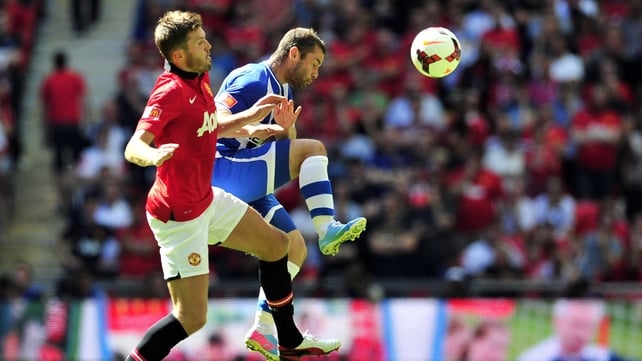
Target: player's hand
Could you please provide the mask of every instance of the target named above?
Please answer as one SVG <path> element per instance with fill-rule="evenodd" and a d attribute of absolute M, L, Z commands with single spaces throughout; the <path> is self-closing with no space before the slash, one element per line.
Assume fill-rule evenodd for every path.
<path fill-rule="evenodd" d="M 268 94 L 260 99 L 250 108 L 253 113 L 253 117 L 257 119 L 262 119 L 266 116 L 277 106 L 287 103 L 287 98 L 276 94 Z"/>
<path fill-rule="evenodd" d="M 158 147 L 154 149 L 154 153 L 151 157 L 152 164 L 157 167 L 163 164 L 167 160 L 171 158 L 174 154 L 174 152 L 179 146 L 179 144 L 173 143 L 166 143 L 168 144 L 163 144 Z"/>
<path fill-rule="evenodd" d="M 300 114 L 302 110 L 302 106 L 298 106 L 295 111 L 294 108 L 293 101 L 290 100 L 286 103 L 277 105 L 274 110 L 274 116 L 275 122 L 281 126 L 285 129 L 288 129 L 294 125 Z"/>
<path fill-rule="evenodd" d="M 249 125 L 245 126 L 248 133 L 248 136 L 252 138 L 267 139 L 285 131 L 284 128 L 277 124 L 258 124 L 254 125 Z"/>

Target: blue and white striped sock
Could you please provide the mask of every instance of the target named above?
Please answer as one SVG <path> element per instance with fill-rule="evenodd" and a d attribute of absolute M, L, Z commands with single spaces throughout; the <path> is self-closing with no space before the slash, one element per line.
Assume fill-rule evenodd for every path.
<path fill-rule="evenodd" d="M 299 185 L 301 192 L 309 211 L 314 225 L 317 232 L 322 235 L 330 222 L 334 220 L 334 205 L 331 182 L 330 182 L 327 170 L 328 164 L 328 160 L 327 156 L 313 156 L 304 160 L 301 166 L 299 176 Z"/>

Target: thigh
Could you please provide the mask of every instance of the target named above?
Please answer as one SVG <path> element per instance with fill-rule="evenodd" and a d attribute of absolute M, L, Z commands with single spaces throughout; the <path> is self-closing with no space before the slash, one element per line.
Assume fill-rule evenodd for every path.
<path fill-rule="evenodd" d="M 244 149 L 233 152 L 223 153 L 217 153 L 213 176 L 213 185 L 221 188 L 235 195 L 246 202 L 251 202 L 275 191 L 275 189 L 285 184 L 290 180 L 289 165 L 289 152 L 290 140 L 285 140 L 265 144 L 259 147 L 251 149 Z"/>
<path fill-rule="evenodd" d="M 169 281 L 167 284 L 171 299 L 173 308 L 172 312 L 176 318 L 180 321 L 188 334 L 191 334 L 200 328 L 198 320 L 204 319 L 207 313 L 208 301 L 209 275 L 205 274 Z"/>
<path fill-rule="evenodd" d="M 203 215 L 193 220 L 182 222 L 171 221 L 163 222 L 155 218 L 148 214 L 147 216 L 150 227 L 153 232 L 159 246 L 162 267 L 165 280 L 170 280 L 190 277 L 209 273 L 207 235 L 207 220 Z"/>
<path fill-rule="evenodd" d="M 296 227 L 290 216 L 283 206 L 279 202 L 274 194 L 270 194 L 249 203 L 250 206 L 257 210 L 266 221 L 286 233 L 288 233 L 296 229 Z"/>
<path fill-rule="evenodd" d="M 235 223 L 233 227 L 231 222 L 223 229 L 219 228 L 218 233 L 227 235 L 222 242 L 217 244 L 224 247 L 236 250 L 256 256 L 260 259 L 268 261 L 272 261 L 277 260 L 285 255 L 288 249 L 288 239 L 285 233 L 267 223 L 256 210 L 246 205 L 241 215 L 235 208 Z M 232 194 L 222 192 L 230 197 L 234 197 Z"/>

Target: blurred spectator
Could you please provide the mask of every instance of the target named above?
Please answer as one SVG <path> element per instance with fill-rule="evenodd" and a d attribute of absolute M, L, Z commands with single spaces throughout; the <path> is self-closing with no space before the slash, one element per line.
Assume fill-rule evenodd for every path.
<path fill-rule="evenodd" d="M 565 190 L 561 179 L 557 177 L 552 177 L 547 182 L 547 191 L 534 198 L 534 211 L 536 224 L 540 225 L 548 223 L 552 226 L 557 237 L 563 237 L 567 236 L 572 232 L 575 222 L 576 200 Z"/>
<path fill-rule="evenodd" d="M 158 245 L 150 228 L 146 221 L 144 205 L 144 201 L 138 201 L 133 208 L 132 215 L 132 222 L 129 226 L 120 228 L 116 234 L 121 246 L 120 263 L 119 276 L 127 278 L 142 278 L 148 275 L 160 272 L 160 255 Z"/>
<path fill-rule="evenodd" d="M 70 4 L 71 20 L 72 27 L 76 36 L 83 36 L 87 30 L 88 31 L 90 27 L 95 25 L 100 18 L 101 12 L 101 0 L 71 0 Z"/>
<path fill-rule="evenodd" d="M 527 193 L 532 196 L 537 195 L 546 191 L 546 184 L 551 177 L 562 177 L 563 158 L 568 142 L 568 132 L 561 126 L 555 122 L 552 106 L 544 105 L 539 108 L 537 116 L 537 121 L 533 130 L 532 143 L 525 148 L 524 153 L 526 172 L 524 179 L 527 183 Z"/>
<path fill-rule="evenodd" d="M 0 111 L 0 238 L 4 238 L 4 232 L 7 228 L 7 224 L 13 205 L 13 182 L 12 171 L 14 167 L 10 146 L 10 139 L 13 135 L 14 131 L 14 125 L 12 120 L 5 114 Z"/>
<path fill-rule="evenodd" d="M 141 44 L 134 43 L 129 45 L 128 50 L 129 60 L 119 72 L 118 77 L 117 90 L 115 96 L 115 101 L 117 109 L 118 124 L 129 132 L 133 133 L 136 123 L 142 114 L 146 101 L 146 93 L 142 93 L 142 87 L 137 72 L 145 60 L 144 49 Z"/>
<path fill-rule="evenodd" d="M 609 107 L 607 90 L 601 85 L 596 85 L 591 88 L 590 98 L 585 107 L 576 113 L 572 121 L 571 129 L 572 141 L 578 145 L 577 162 L 577 182 L 576 189 L 579 198 L 587 198 L 599 200 L 613 192 L 613 186 L 617 164 L 618 144 L 622 134 L 622 121 L 621 116 Z"/>
<path fill-rule="evenodd" d="M 53 147 L 54 157 L 54 170 L 57 177 L 61 178 L 64 172 L 78 161 L 80 154 L 86 143 L 82 128 L 86 113 L 86 87 L 84 76 L 68 67 L 68 57 L 66 52 L 58 50 L 53 54 L 52 61 L 54 68 L 52 72 L 45 77 L 41 84 L 40 94 L 43 105 L 43 114 L 47 140 L 47 144 Z"/>
<path fill-rule="evenodd" d="M 93 215 L 94 221 L 99 225 L 106 227 L 112 231 L 116 231 L 122 228 L 129 227 L 132 223 L 134 218 L 131 204 L 127 198 L 126 189 L 123 185 L 122 180 L 108 172 L 105 172 L 100 181 L 99 197 Z"/>
<path fill-rule="evenodd" d="M 497 136 L 489 138 L 486 144 L 484 152 L 484 157 L 482 161 L 484 167 L 502 178 L 502 187 L 510 187 L 512 182 L 517 179 L 523 179 L 525 171 L 525 155 L 520 140 L 519 134 L 514 130 L 503 128 L 497 132 Z"/>
<path fill-rule="evenodd" d="M 642 282 L 642 213 L 639 213 L 634 216 L 631 229 L 631 249 L 627 256 L 627 278 L 634 281 Z"/>
<path fill-rule="evenodd" d="M 368 255 L 368 267 L 375 277 L 381 278 L 390 277 L 422 277 L 420 270 L 423 265 L 421 257 L 421 235 L 425 227 L 421 215 L 408 204 L 407 195 L 396 191 L 391 191 L 382 195 L 382 204 L 375 214 L 366 214 L 370 221 L 366 236 L 363 240 L 367 241 Z"/>
<path fill-rule="evenodd" d="M 29 262 L 23 259 L 15 260 L 11 268 L 10 281 L 16 292 L 19 297 L 26 301 L 42 301 L 45 295 L 43 290 L 39 286 L 35 284 L 35 271 L 33 265 Z"/>
<path fill-rule="evenodd" d="M 446 127 L 446 120 L 442 104 L 438 97 L 433 94 L 421 91 L 420 84 L 421 75 L 417 73 L 408 76 L 404 83 L 404 87 L 399 95 L 391 99 L 384 117 L 384 128 L 398 128 L 407 129 L 412 128 L 412 131 L 416 131 L 421 128 L 425 127 L 440 132 Z"/>
<path fill-rule="evenodd" d="M 485 232 L 481 233 L 479 237 L 474 240 L 466 246 L 461 255 L 461 267 L 465 270 L 467 275 L 472 276 L 480 276 L 485 273 L 488 268 L 495 262 L 497 256 L 497 252 L 500 241 L 500 235 L 497 231 L 496 227 L 488 227 Z"/>
<path fill-rule="evenodd" d="M 617 273 L 621 272 L 624 262 L 624 240 L 614 232 L 612 215 L 608 214 L 603 214 L 601 218 L 599 226 L 596 230 L 588 232 L 579 239 L 580 245 L 580 251 L 577 262 L 582 277 L 586 279 L 598 279 L 602 280 L 617 279 Z"/>
<path fill-rule="evenodd" d="M 534 204 L 533 199 L 527 195 L 524 183 L 524 179 L 517 177 L 510 185 L 505 188 L 505 195 L 503 200 L 499 205 L 498 220 L 501 224 L 502 232 L 508 236 L 523 236 L 529 234 L 533 229 L 536 222 Z"/>
<path fill-rule="evenodd" d="M 88 147 L 84 148 L 80 155 L 78 163 L 75 169 L 76 176 L 80 184 L 90 184 L 98 182 L 105 173 L 107 173 L 120 178 L 124 173 L 125 169 L 125 161 L 123 156 L 124 146 L 122 148 L 117 148 L 110 144 L 114 135 L 105 125 L 96 130 L 95 138 Z"/>
<path fill-rule="evenodd" d="M 450 172 L 447 178 L 447 183 L 450 191 L 457 199 L 456 230 L 463 233 L 473 235 L 477 232 L 482 231 L 493 223 L 497 214 L 497 203 L 504 195 L 501 178 L 493 172 L 483 167 L 481 159 L 483 155 L 479 153 L 473 153 L 472 151 L 464 161 L 464 164 Z"/>
<path fill-rule="evenodd" d="M 118 261 L 120 246 L 110 229 L 95 222 L 94 213 L 99 202 L 98 194 L 89 193 L 85 197 L 76 217 L 69 219 L 65 229 L 56 244 L 56 252 L 61 262 L 63 269 L 71 278 L 77 272 L 85 272 L 92 276 L 108 278 L 114 277 L 118 271 Z"/>
<path fill-rule="evenodd" d="M 56 298 L 68 302 L 96 298 L 102 298 L 106 296 L 105 292 L 96 282 L 97 278 L 87 269 L 79 269 L 72 272 L 65 272 L 56 284 L 55 294 Z"/>
<path fill-rule="evenodd" d="M 451 140 L 450 141 L 455 149 L 464 149 L 471 148 L 475 150 L 483 148 L 484 144 L 491 133 L 491 125 L 489 120 L 483 109 L 483 103 L 482 95 L 479 89 L 472 88 L 463 90 L 461 103 L 454 110 L 453 119 L 448 136 Z"/>

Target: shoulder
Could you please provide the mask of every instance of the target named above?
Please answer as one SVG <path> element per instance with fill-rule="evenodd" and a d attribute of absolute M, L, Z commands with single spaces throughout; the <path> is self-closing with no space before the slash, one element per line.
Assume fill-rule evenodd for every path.
<path fill-rule="evenodd" d="M 159 76 L 155 85 L 149 96 L 150 100 L 156 100 L 171 97 L 177 96 L 182 93 L 182 90 L 184 85 L 180 78 L 176 75 L 169 72 L 165 72 Z"/>
<path fill-rule="evenodd" d="M 269 74 L 266 66 L 262 63 L 252 63 L 243 66 L 232 71 L 228 76 L 222 88 L 227 91 L 232 91 L 236 89 L 258 89 L 265 88 L 269 78 Z"/>

